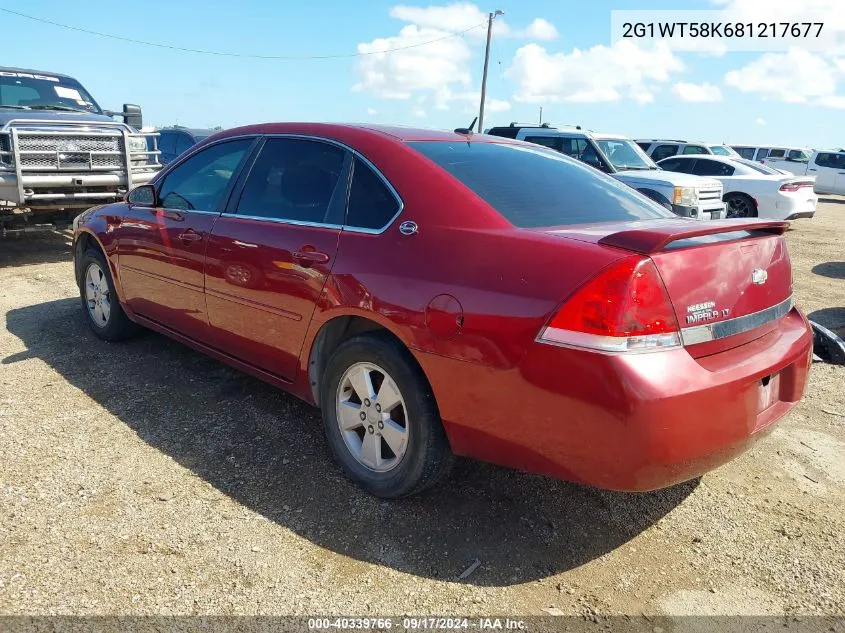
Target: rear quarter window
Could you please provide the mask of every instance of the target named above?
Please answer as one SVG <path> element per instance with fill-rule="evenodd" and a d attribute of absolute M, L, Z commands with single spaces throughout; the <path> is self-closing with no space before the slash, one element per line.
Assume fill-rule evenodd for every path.
<path fill-rule="evenodd" d="M 454 143 L 428 141 L 407 144 L 445 170 L 481 198 L 513 225 L 523 228 L 531 228 L 601 222 L 642 220 L 675 217 L 674 215 L 622 183 L 580 162 L 552 151 L 537 147 L 488 143 Z"/>
<path fill-rule="evenodd" d="M 677 154 L 679 149 L 679 145 L 662 144 L 656 147 L 651 156 L 652 160 L 656 162 Z"/>

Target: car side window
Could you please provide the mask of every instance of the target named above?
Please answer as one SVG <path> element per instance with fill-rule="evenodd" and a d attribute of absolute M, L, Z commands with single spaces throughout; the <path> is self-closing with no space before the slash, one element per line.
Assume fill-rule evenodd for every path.
<path fill-rule="evenodd" d="M 159 149 L 163 154 L 171 155 L 175 153 L 175 145 L 176 141 L 174 132 L 161 131 L 159 139 Z"/>
<path fill-rule="evenodd" d="M 708 152 L 704 147 L 696 145 L 687 145 L 683 150 L 683 155 L 688 155 L 707 154 Z"/>
<path fill-rule="evenodd" d="M 669 159 L 662 161 L 659 165 L 662 169 L 677 172 L 684 172 L 684 165 L 688 166 L 694 161 L 685 160 L 675 158 L 677 159 Z"/>
<path fill-rule="evenodd" d="M 192 147 L 194 143 L 190 137 L 186 134 L 180 133 L 177 138 L 175 149 L 175 152 L 178 156 Z"/>
<path fill-rule="evenodd" d="M 837 159 L 836 168 L 841 170 L 845 170 L 845 153 L 840 153 L 836 155 Z"/>
<path fill-rule="evenodd" d="M 651 156 L 652 160 L 656 162 L 668 157 L 673 156 L 677 154 L 679 149 L 679 145 L 671 145 L 663 144 L 665 145 L 660 145 L 655 148 Z"/>
<path fill-rule="evenodd" d="M 164 208 L 213 212 L 218 210 L 228 186 L 233 176 L 246 155 L 252 143 L 252 139 L 239 139 L 216 144 L 192 156 L 180 164 L 166 176 L 159 191 L 159 198 Z"/>
<path fill-rule="evenodd" d="M 755 152 L 755 148 L 741 147 L 733 147 L 734 150 L 743 158 L 747 160 L 753 160 Z"/>
<path fill-rule="evenodd" d="M 560 137 L 548 136 L 526 136 L 524 141 L 528 142 L 538 144 L 560 152 L 562 151 L 562 140 Z"/>
<path fill-rule="evenodd" d="M 697 159 L 692 173 L 701 176 L 732 176 L 735 170 L 732 166 L 717 161 L 704 159 Z"/>
<path fill-rule="evenodd" d="M 396 214 L 399 210 L 399 202 L 379 176 L 363 161 L 356 156 L 354 162 L 351 186 L 345 225 L 352 227 L 376 230 L 384 228 Z"/>
<path fill-rule="evenodd" d="M 835 168 L 836 164 L 836 155 L 831 153 L 819 153 L 815 159 L 815 164 L 820 167 L 824 167 Z"/>
<path fill-rule="evenodd" d="M 768 156 L 769 152 L 768 148 L 759 148 L 757 152 L 756 159 L 756 160 L 760 160 L 764 159 Z"/>
<path fill-rule="evenodd" d="M 319 141 L 291 138 L 269 138 L 264 144 L 247 177 L 236 210 L 237 214 L 254 217 L 309 223 L 339 225 L 342 220 L 346 196 L 346 179 L 340 177 L 346 172 L 347 152 L 338 146 Z"/>
<path fill-rule="evenodd" d="M 773 149 L 769 151 L 767 158 L 780 159 L 785 158 L 786 154 L 786 149 Z"/>
<path fill-rule="evenodd" d="M 638 142 L 637 144 L 644 152 L 648 153 L 649 147 L 650 149 L 651 143 L 649 142 Z"/>

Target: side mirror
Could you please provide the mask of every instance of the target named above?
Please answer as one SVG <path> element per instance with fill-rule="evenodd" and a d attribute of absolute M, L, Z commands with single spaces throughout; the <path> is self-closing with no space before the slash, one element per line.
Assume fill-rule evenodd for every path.
<path fill-rule="evenodd" d="M 127 196 L 126 200 L 129 205 L 144 207 L 152 207 L 156 206 L 156 192 L 154 186 L 147 184 L 132 189 Z"/>
<path fill-rule="evenodd" d="M 121 115 L 125 123 L 136 130 L 140 130 L 143 126 L 142 110 L 140 106 L 132 104 L 123 104 L 123 111 Z"/>

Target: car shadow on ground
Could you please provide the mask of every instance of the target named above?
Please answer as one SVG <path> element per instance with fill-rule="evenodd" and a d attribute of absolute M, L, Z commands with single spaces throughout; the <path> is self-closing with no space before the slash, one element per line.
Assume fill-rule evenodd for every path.
<path fill-rule="evenodd" d="M 838 279 L 845 279 L 845 262 L 827 262 L 818 264 L 811 269 L 813 273 L 822 276 Z"/>
<path fill-rule="evenodd" d="M 72 234 L 68 231 L 46 231 L 44 232 L 30 233 L 0 237 L 0 268 L 9 268 L 27 265 L 45 263 L 72 262 Z"/>
<path fill-rule="evenodd" d="M 823 326 L 824 327 L 835 332 L 840 336 L 845 336 L 845 307 L 831 307 L 817 310 L 806 315 L 808 319 Z"/>
<path fill-rule="evenodd" d="M 695 490 L 697 481 L 650 493 L 630 494 L 607 492 L 464 460 L 448 480 L 418 497 L 390 502 L 373 498 L 345 479 L 329 457 L 317 411 L 285 393 L 149 331 L 126 343 L 110 344 L 99 341 L 87 329 L 78 300 L 66 299 L 13 310 L 7 314 L 7 329 L 25 343 L 26 350 L 0 360 L 9 365 L 31 357 L 40 358 L 145 440 L 248 508 L 339 554 L 417 575 L 454 581 L 476 558 L 482 563 L 466 582 L 478 585 L 499 586 L 528 582 L 580 566 L 624 544 L 671 511 Z"/>
<path fill-rule="evenodd" d="M 819 197 L 818 203 L 823 203 L 836 204 L 845 205 L 845 197 Z"/>

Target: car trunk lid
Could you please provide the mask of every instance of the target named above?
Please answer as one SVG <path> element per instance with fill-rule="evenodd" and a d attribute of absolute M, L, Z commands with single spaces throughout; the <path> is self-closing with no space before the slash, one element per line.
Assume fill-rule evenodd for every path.
<path fill-rule="evenodd" d="M 787 223 L 778 221 L 715 221 L 704 224 L 683 220 L 665 220 L 571 228 L 550 231 L 556 235 L 590 242 L 649 256 L 657 267 L 675 311 L 685 345 L 693 356 L 704 356 L 737 346 L 764 335 L 776 327 L 776 320 L 791 309 L 792 277 L 790 261 L 783 235 Z"/>

